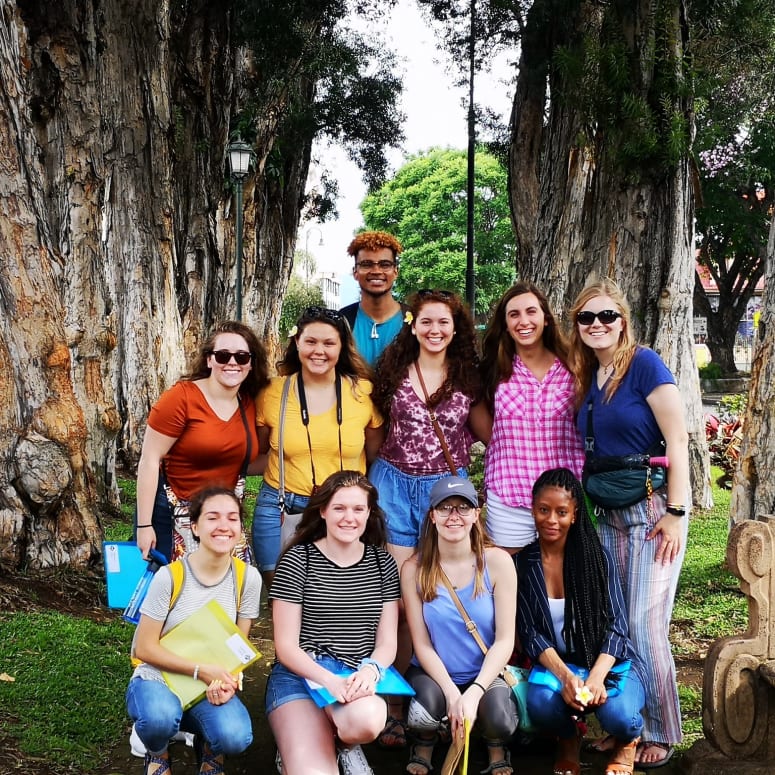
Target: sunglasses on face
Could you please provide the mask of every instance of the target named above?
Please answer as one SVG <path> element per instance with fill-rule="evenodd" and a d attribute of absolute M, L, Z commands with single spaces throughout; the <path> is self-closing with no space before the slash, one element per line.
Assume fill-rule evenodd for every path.
<path fill-rule="evenodd" d="M 252 360 L 252 354 L 247 351 L 242 351 L 232 352 L 228 350 L 219 350 L 215 351 L 210 351 L 209 355 L 212 355 L 217 363 L 221 365 L 227 365 L 233 357 L 236 364 L 242 366 L 246 365 Z"/>
<path fill-rule="evenodd" d="M 461 516 L 466 516 L 470 514 L 473 508 L 473 506 L 467 503 L 461 504 L 448 504 L 444 503 L 434 508 L 440 514 L 446 518 L 451 516 L 455 511 Z"/>
<path fill-rule="evenodd" d="M 617 319 L 622 317 L 621 313 L 614 310 L 608 309 L 596 313 L 588 310 L 580 311 L 576 316 L 577 323 L 587 326 L 592 325 L 596 318 L 604 325 L 609 325 L 615 322 Z"/>
<path fill-rule="evenodd" d="M 356 262 L 356 266 L 360 269 L 366 271 L 370 271 L 377 268 L 383 271 L 387 271 L 395 267 L 396 263 L 392 261 L 386 260 L 375 261 L 371 260 L 365 260 Z"/>

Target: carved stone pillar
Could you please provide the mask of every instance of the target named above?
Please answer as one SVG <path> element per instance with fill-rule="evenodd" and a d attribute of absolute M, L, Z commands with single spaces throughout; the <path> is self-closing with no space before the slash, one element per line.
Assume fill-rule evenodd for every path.
<path fill-rule="evenodd" d="M 706 658 L 703 689 L 703 727 L 707 740 L 695 743 L 683 758 L 682 769 L 686 772 L 707 775 L 723 775 L 743 772 L 747 775 L 771 775 L 775 756 L 775 618 L 772 614 L 775 608 L 775 515 L 740 522 L 731 529 L 727 549 L 727 561 L 731 571 L 741 580 L 741 588 L 748 598 L 749 624 L 746 634 L 719 639 L 712 646 Z"/>

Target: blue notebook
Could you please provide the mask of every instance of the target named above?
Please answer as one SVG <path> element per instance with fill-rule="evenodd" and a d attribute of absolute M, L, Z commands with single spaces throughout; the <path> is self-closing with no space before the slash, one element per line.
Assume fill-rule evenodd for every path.
<path fill-rule="evenodd" d="M 140 578 L 147 568 L 147 561 L 143 560 L 142 555 L 135 542 L 103 542 L 103 560 L 105 569 L 108 607 L 124 609 L 128 604 Z"/>
<path fill-rule="evenodd" d="M 394 667 L 390 666 L 386 671 L 383 679 L 376 685 L 376 693 L 383 695 L 405 695 L 412 696 L 416 693 L 411 686 Z M 312 681 L 305 679 L 309 693 L 318 707 L 324 707 L 337 701 L 329 691 L 322 686 Z M 356 671 L 346 670 L 338 674 L 346 677 Z"/>

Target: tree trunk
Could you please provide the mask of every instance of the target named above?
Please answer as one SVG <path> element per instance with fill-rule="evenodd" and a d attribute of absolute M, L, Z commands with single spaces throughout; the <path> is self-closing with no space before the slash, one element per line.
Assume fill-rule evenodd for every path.
<path fill-rule="evenodd" d="M 694 275 L 692 198 L 686 153 L 661 173 L 623 167 L 622 147 L 628 138 L 617 139 L 601 118 L 595 121 L 571 95 L 574 87 L 556 67 L 549 72 L 549 113 L 542 133 L 540 154 L 536 153 L 533 139 L 526 148 L 527 162 L 521 160 L 523 137 L 533 137 L 543 114 L 531 105 L 525 115 L 515 99 L 512 125 L 521 129 L 512 135 L 511 160 L 512 172 L 539 159 L 540 196 L 535 211 L 511 188 L 516 227 L 529 230 L 528 236 L 520 237 L 520 245 L 533 245 L 531 252 L 520 254 L 519 273 L 546 288 L 555 309 L 566 309 L 592 272 L 612 276 L 622 285 L 632 306 L 636 338 L 654 348 L 674 373 L 685 402 L 690 441 L 693 497 L 698 506 L 710 504 L 709 467 L 692 333 L 692 291 Z M 616 16 L 613 8 L 584 0 L 576 4 L 579 22 L 571 28 L 564 27 L 565 21 L 541 13 L 540 20 L 555 30 L 552 45 L 572 52 L 591 38 L 604 45 L 602 38 L 616 24 L 618 42 L 626 41 L 631 65 L 630 89 L 645 102 L 653 98 L 654 70 L 654 38 L 660 33 L 651 1 L 639 0 L 633 15 Z M 665 21 L 677 34 L 670 55 L 678 67 L 683 60 L 682 4 L 676 3 Z M 685 97 L 674 97 L 673 111 L 691 125 L 691 106 Z M 538 74 L 520 70 L 517 96 L 525 93 L 522 83 L 534 80 Z M 512 173 L 512 186 L 519 184 Z"/>
<path fill-rule="evenodd" d="M 734 475 L 731 502 L 731 515 L 734 522 L 775 514 L 775 217 L 771 222 L 767 253 L 765 289 L 759 329 L 759 342 L 754 355 L 747 406 L 743 422 L 744 433 L 741 448 L 739 465 Z"/>

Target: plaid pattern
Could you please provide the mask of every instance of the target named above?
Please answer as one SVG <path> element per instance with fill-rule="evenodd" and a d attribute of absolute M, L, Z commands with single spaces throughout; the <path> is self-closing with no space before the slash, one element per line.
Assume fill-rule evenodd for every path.
<path fill-rule="evenodd" d="M 495 395 L 493 434 L 486 453 L 485 480 L 487 489 L 494 491 L 505 505 L 531 509 L 533 483 L 544 470 L 559 467 L 567 467 L 580 477 L 584 457 L 582 441 L 577 432 L 574 422 L 573 377 L 560 361 L 556 360 L 540 383 L 516 355 L 510 379 L 498 385 Z"/>

